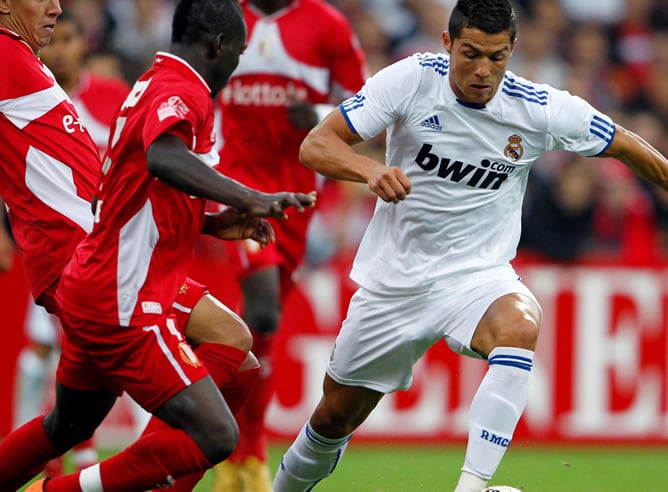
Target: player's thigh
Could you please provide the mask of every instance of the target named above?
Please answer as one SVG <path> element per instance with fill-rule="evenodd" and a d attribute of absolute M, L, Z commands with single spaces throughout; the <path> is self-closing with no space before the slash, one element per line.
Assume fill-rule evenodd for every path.
<path fill-rule="evenodd" d="M 505 346 L 524 348 L 530 350 L 535 350 L 542 314 L 539 306 L 535 299 L 524 294 L 516 293 L 510 293 L 497 298 L 489 307 L 478 324 L 471 342 L 471 347 L 478 352 L 487 355 L 496 347 Z"/>
<path fill-rule="evenodd" d="M 360 289 L 352 296 L 346 318 L 343 323 L 330 357 L 327 369 L 328 375 L 337 383 L 348 386 L 360 386 L 384 393 L 407 389 L 412 381 L 412 370 L 415 363 L 432 344 L 439 339 L 439 335 L 425 320 L 425 313 L 431 309 L 428 292 L 416 294 L 389 296 Z"/>
<path fill-rule="evenodd" d="M 174 394 L 153 412 L 159 418 L 173 427 L 183 429 L 198 445 L 213 463 L 221 461 L 231 454 L 238 442 L 239 436 L 239 430 L 231 411 L 210 377 L 206 377 L 197 381 Z"/>
<path fill-rule="evenodd" d="M 490 323 L 481 323 L 497 300 L 510 296 L 526 300 L 533 308 L 535 312 L 540 313 L 540 308 L 537 300 L 528 288 L 524 285 L 511 267 L 501 267 L 469 274 L 453 280 L 447 288 L 435 291 L 431 294 L 431 305 L 442 306 L 446 313 L 440 320 L 434 319 L 438 324 L 441 335 L 452 350 L 458 353 L 478 358 L 486 357 L 489 350 L 489 344 L 476 343 L 472 348 L 472 340 L 475 334 L 482 334 L 496 324 Z M 439 310 L 429 313 L 439 315 Z"/>

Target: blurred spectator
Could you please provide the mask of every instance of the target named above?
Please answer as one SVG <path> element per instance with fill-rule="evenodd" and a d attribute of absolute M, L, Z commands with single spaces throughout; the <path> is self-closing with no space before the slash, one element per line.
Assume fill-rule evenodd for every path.
<path fill-rule="evenodd" d="M 570 261 L 580 258 L 591 246 L 595 203 L 595 174 L 591 164 L 587 159 L 576 154 L 569 155 L 568 159 L 552 174 L 532 172 L 523 213 L 523 226 L 520 247 L 535 252 L 551 260 Z"/>
<path fill-rule="evenodd" d="M 529 79 L 537 82 L 549 84 L 557 88 L 564 88 L 568 66 L 564 60 L 559 54 L 558 50 L 561 39 L 559 32 L 552 28 L 552 26 L 541 21 L 541 17 L 534 19 L 526 19 L 519 28 L 522 35 L 519 39 L 517 47 L 509 63 L 509 69 L 516 73 L 521 73 Z"/>
<path fill-rule="evenodd" d="M 115 22 L 106 6 L 107 1 L 95 0 L 66 0 L 61 2 L 64 8 L 81 21 L 84 32 L 84 36 L 88 52 L 96 54 L 109 51 L 111 47 L 110 42 L 115 26 Z"/>
<path fill-rule="evenodd" d="M 589 101 L 598 109 L 609 113 L 620 104 L 620 95 L 623 91 L 620 75 L 609 62 L 611 47 L 604 28 L 601 24 L 591 23 L 575 25 L 567 37 L 568 44 L 566 58 L 570 66 L 565 87 L 568 91 Z"/>
<path fill-rule="evenodd" d="M 658 233 L 650 199 L 641 187 L 640 183 L 627 167 L 610 158 L 596 162 L 600 188 L 599 199 L 594 214 L 594 247 L 597 254 L 617 259 L 625 264 L 638 265 L 652 264 L 658 260 Z"/>
<path fill-rule="evenodd" d="M 111 46 L 121 57 L 123 61 L 123 70 L 126 80 L 133 82 L 152 62 L 156 51 L 166 49 L 169 45 L 171 34 L 171 19 L 175 4 L 166 0 L 113 0 L 108 7 L 116 26 L 111 41 Z"/>
<path fill-rule="evenodd" d="M 579 0 L 561 0 L 561 4 L 567 16 L 574 22 L 593 22 L 607 24 L 614 24 L 620 21 L 625 14 L 627 1 L 623 0 L 589 0 L 585 1 Z M 637 0 L 629 0 L 634 2 Z"/>

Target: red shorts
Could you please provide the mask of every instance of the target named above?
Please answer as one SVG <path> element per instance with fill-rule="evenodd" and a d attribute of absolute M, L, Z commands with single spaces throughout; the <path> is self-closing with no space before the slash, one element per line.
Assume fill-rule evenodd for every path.
<path fill-rule="evenodd" d="M 61 312 L 60 317 L 65 336 L 56 376 L 58 382 L 69 388 L 86 391 L 107 390 L 119 395 L 124 391 L 148 411 L 154 411 L 170 398 L 193 383 L 207 376 L 208 372 L 194 353 L 171 315 L 158 318 L 155 324 L 148 326 L 132 326 L 126 327 L 100 324 Z"/>
<path fill-rule="evenodd" d="M 169 313 L 174 316 L 176 320 L 178 329 L 184 334 L 192 311 L 201 298 L 208 294 L 209 292 L 207 287 L 189 278 L 186 278 L 178 293 Z M 58 308 L 55 298 L 58 282 L 56 282 L 44 290 L 35 303 L 44 307 L 48 312 L 58 315 Z"/>
<path fill-rule="evenodd" d="M 180 288 L 176 298 L 171 308 L 170 313 L 176 320 L 178 329 L 184 334 L 192 311 L 201 298 L 208 294 L 209 292 L 207 287 L 195 281 L 188 277 Z"/>

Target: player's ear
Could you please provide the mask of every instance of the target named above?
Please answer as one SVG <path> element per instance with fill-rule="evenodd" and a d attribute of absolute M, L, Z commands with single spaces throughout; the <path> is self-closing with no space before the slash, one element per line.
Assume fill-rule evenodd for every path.
<path fill-rule="evenodd" d="M 452 40 L 448 31 L 443 31 L 442 36 L 443 45 L 446 51 L 446 52 L 450 53 L 451 51 L 451 46 Z"/>
<path fill-rule="evenodd" d="M 213 59 L 218 57 L 223 49 L 223 45 L 225 36 L 224 33 L 217 33 L 219 34 L 209 37 L 207 54 L 209 59 Z"/>

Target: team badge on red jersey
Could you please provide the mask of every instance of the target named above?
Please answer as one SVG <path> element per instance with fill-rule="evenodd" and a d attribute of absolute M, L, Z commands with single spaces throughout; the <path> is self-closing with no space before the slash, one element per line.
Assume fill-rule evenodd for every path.
<path fill-rule="evenodd" d="M 179 96 L 171 96 L 167 101 L 162 103 L 158 109 L 158 117 L 160 122 L 170 117 L 176 117 L 180 119 L 184 118 L 186 114 L 190 112 L 190 110 L 182 100 Z"/>

